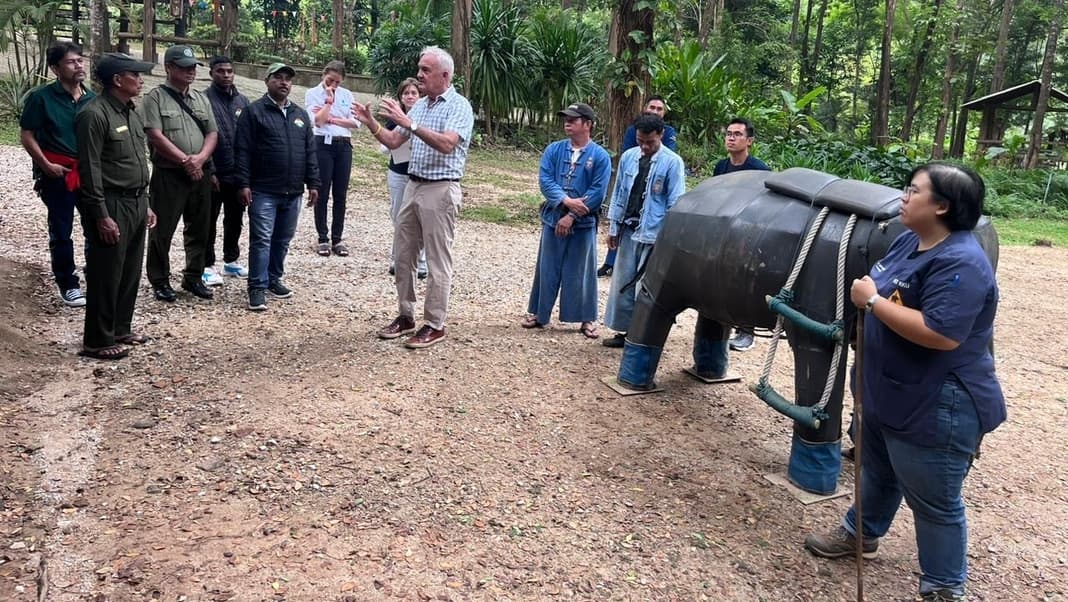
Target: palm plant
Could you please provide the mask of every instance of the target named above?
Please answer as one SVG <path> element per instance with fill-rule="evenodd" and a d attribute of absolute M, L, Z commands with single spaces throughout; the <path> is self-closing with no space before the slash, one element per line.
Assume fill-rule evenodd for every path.
<path fill-rule="evenodd" d="M 586 24 L 572 11 L 544 10 L 534 14 L 530 21 L 529 34 L 532 61 L 528 77 L 522 80 L 526 85 L 526 105 L 540 114 L 542 118 L 551 117 L 568 103 L 589 100 L 597 94 L 603 83 L 602 72 L 609 59 L 602 34 Z"/>
<path fill-rule="evenodd" d="M 501 0 L 474 0 L 471 26 L 471 81 L 468 88 L 469 95 L 473 105 L 484 113 L 488 135 L 494 137 L 494 125 L 496 121 L 511 114 L 514 109 L 522 104 L 524 94 L 524 86 L 522 74 L 527 72 L 532 56 L 532 49 L 525 38 L 526 28 L 523 15 L 518 5 L 514 3 L 507 5 Z"/>
<path fill-rule="evenodd" d="M 424 47 L 432 45 L 447 47 L 449 36 L 449 22 L 447 18 L 433 14 L 430 9 L 424 11 L 401 12 L 396 20 L 382 26 L 375 34 L 371 50 L 368 55 L 368 63 L 371 71 L 374 75 L 376 88 L 381 92 L 388 92 L 394 90 L 404 78 L 415 76 L 418 68 L 419 54 Z"/>
<path fill-rule="evenodd" d="M 0 0 L 0 52 L 6 52 L 12 47 L 14 51 L 15 66 L 19 73 L 43 77 L 47 75 L 45 63 L 45 51 L 53 39 L 56 26 L 60 24 L 58 10 L 63 2 L 59 0 Z"/>

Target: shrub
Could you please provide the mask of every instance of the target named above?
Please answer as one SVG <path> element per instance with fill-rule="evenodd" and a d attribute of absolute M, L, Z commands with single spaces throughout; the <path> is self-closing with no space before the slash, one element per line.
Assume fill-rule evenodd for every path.
<path fill-rule="evenodd" d="M 447 47 L 449 38 L 449 22 L 446 18 L 436 17 L 429 13 L 411 13 L 400 13 L 396 20 L 382 26 L 375 34 L 372 46 L 368 56 L 370 71 L 374 75 L 376 88 L 381 92 L 392 93 L 403 79 L 415 76 L 418 68 L 419 54 L 424 47 L 432 45 Z"/>
<path fill-rule="evenodd" d="M 344 62 L 347 74 L 359 74 L 364 72 L 367 66 L 367 55 L 361 48 L 353 46 L 344 48 L 341 56 L 337 55 L 331 44 L 325 43 L 309 49 L 299 58 L 299 63 L 306 66 L 321 68 L 331 61 L 340 60 Z"/>
<path fill-rule="evenodd" d="M 838 139 L 825 135 L 812 136 L 776 137 L 769 143 L 761 144 L 759 156 L 774 169 L 779 170 L 795 167 L 805 167 L 829 173 L 841 177 L 878 183 L 897 188 L 901 186 L 916 163 L 902 150 L 886 150 Z"/>
<path fill-rule="evenodd" d="M 608 62 L 608 54 L 604 42 L 604 34 L 583 21 L 574 11 L 546 10 L 535 13 L 530 20 L 529 41 L 532 51 L 531 67 L 525 79 L 522 74 L 517 74 L 526 86 L 527 106 L 549 117 L 571 102 L 590 100 L 603 90 L 603 71 Z"/>
<path fill-rule="evenodd" d="M 0 120 L 9 121 L 17 121 L 21 116 L 25 103 L 26 98 L 38 82 L 38 78 L 26 73 L 14 73 L 0 78 Z"/>

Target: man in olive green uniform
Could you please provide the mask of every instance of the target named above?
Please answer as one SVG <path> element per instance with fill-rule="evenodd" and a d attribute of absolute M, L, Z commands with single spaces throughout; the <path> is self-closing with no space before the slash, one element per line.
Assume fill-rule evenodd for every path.
<path fill-rule="evenodd" d="M 202 279 L 209 240 L 211 212 L 211 157 L 217 142 L 217 128 L 210 102 L 201 92 L 191 88 L 199 64 L 190 46 L 173 46 L 165 52 L 166 82 L 146 94 L 142 109 L 154 167 L 150 187 L 150 205 L 159 218 L 158 227 L 149 235 L 146 268 L 156 299 L 172 303 L 177 297 L 170 283 L 170 247 L 179 219 L 184 221 L 185 266 L 181 287 L 200 298 L 211 299 L 213 295 Z"/>
<path fill-rule="evenodd" d="M 103 86 L 103 93 L 91 100 L 75 118 L 79 175 L 81 187 L 78 203 L 87 244 L 86 267 L 87 300 L 82 355 L 98 359 L 120 359 L 128 354 L 128 345 L 140 345 L 150 340 L 146 336 L 133 333 L 131 326 L 143 261 L 146 230 L 154 227 L 156 219 L 148 204 L 146 188 L 150 180 L 143 120 L 131 100 L 140 94 L 143 84 L 142 73 L 150 72 L 153 65 L 135 60 L 123 54 L 106 54 L 96 64 L 96 76 Z"/>

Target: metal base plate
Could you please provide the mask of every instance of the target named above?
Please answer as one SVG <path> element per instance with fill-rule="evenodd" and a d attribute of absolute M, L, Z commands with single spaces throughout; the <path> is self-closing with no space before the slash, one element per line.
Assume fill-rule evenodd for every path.
<path fill-rule="evenodd" d="M 617 393 L 623 396 L 643 395 L 653 393 L 662 392 L 664 389 L 654 384 L 653 388 L 645 390 L 636 390 L 625 387 L 618 382 L 616 376 L 610 376 L 599 379 L 606 385 Z"/>
<path fill-rule="evenodd" d="M 784 488 L 804 505 L 809 505 L 845 496 L 852 492 L 846 487 L 839 486 L 836 492 L 825 495 L 816 494 L 802 490 L 792 483 L 789 480 L 785 473 L 773 473 L 764 475 L 765 480 Z"/>
<path fill-rule="evenodd" d="M 683 369 L 683 371 L 697 379 L 707 384 L 727 383 L 732 382 L 737 382 L 741 380 L 741 376 L 736 374 L 729 373 L 720 378 L 708 378 L 700 375 L 694 367 L 688 367 Z"/>

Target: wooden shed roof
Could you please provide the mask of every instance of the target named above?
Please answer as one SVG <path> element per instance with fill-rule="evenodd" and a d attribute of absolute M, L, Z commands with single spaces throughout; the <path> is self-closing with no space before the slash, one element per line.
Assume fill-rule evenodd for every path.
<path fill-rule="evenodd" d="M 1036 95 L 1039 91 L 1041 84 L 1040 80 L 1034 80 L 1029 82 L 1017 85 L 964 103 L 961 108 L 972 110 L 984 108 L 990 106 L 997 106 L 1017 98 Z M 1050 98 L 1068 102 L 1068 94 L 1051 86 L 1050 93 Z"/>

